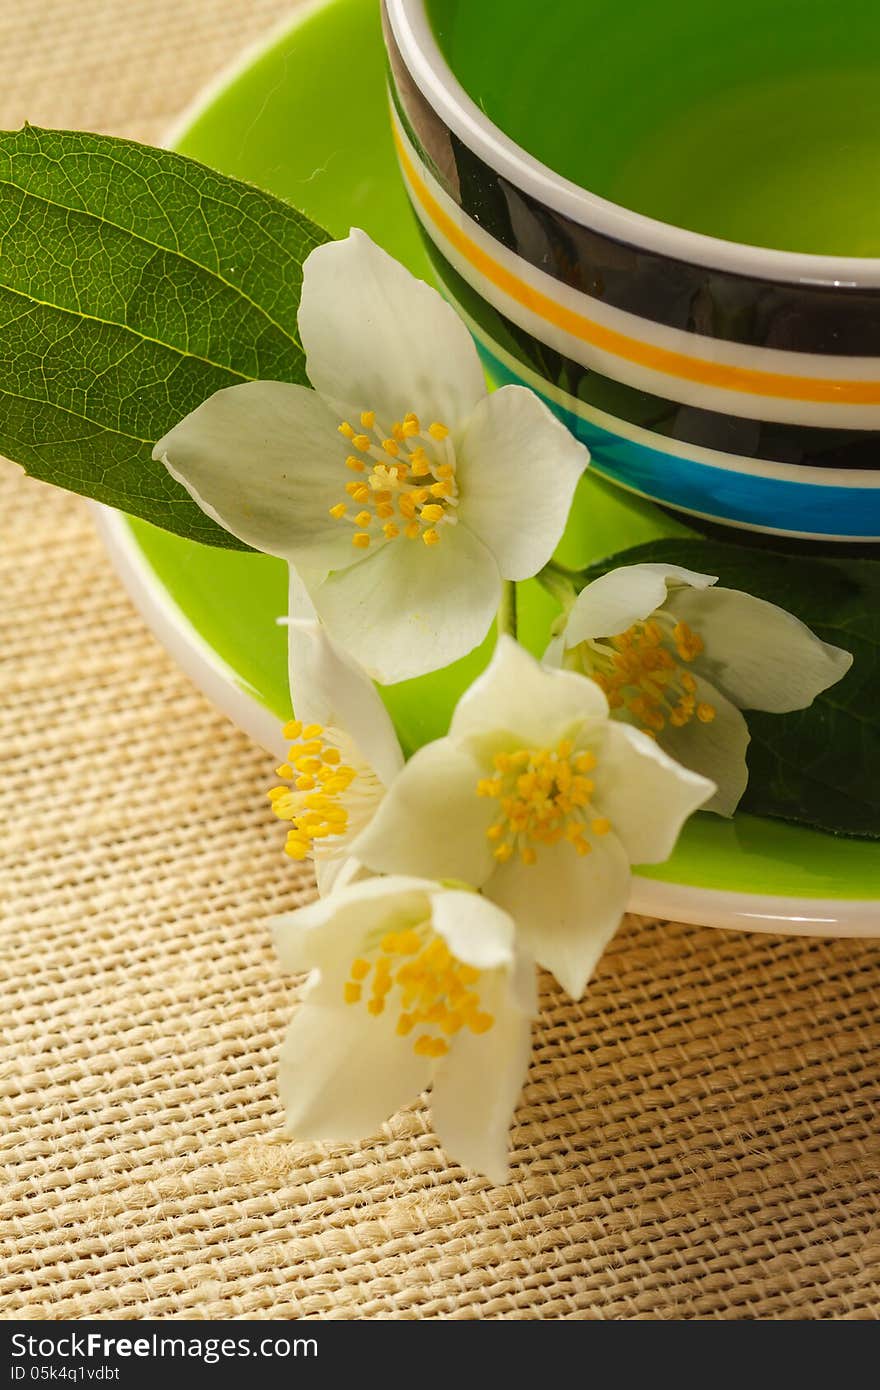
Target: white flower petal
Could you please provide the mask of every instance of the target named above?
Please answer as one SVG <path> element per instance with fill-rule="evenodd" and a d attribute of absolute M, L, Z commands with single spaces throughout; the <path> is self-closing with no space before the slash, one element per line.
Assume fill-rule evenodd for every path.
<path fill-rule="evenodd" d="M 508 1132 L 529 1066 L 531 1050 L 531 1019 L 537 1011 L 534 964 L 527 958 L 521 958 L 517 966 L 518 981 L 497 980 L 493 994 L 482 1001 L 495 1020 L 492 1028 L 479 1036 L 464 1032 L 456 1036 L 449 1053 L 436 1064 L 431 1100 L 432 1117 L 436 1132 L 448 1154 L 465 1167 L 482 1173 L 498 1185 L 508 1178 Z"/>
<path fill-rule="evenodd" d="M 432 900 L 432 919 L 434 928 L 444 939 L 452 954 L 464 962 L 482 971 L 511 968 L 514 960 L 515 927 L 513 919 L 495 904 L 475 892 L 445 890 L 435 894 Z"/>
<path fill-rule="evenodd" d="M 290 623 L 291 650 L 295 660 L 291 666 L 291 692 L 295 716 L 307 723 L 316 723 L 341 730 L 353 741 L 358 751 L 386 786 L 391 782 L 403 766 L 403 755 L 389 714 L 373 684 L 353 659 L 335 643 L 319 622 L 296 620 Z"/>
<path fill-rule="evenodd" d="M 348 845 L 338 854 L 315 857 L 313 864 L 317 889 L 320 897 L 324 898 L 330 895 L 344 874 L 347 881 L 352 868 L 357 869 L 357 862 L 347 855 Z"/>
<path fill-rule="evenodd" d="M 748 777 L 746 754 L 750 736 L 746 722 L 739 710 L 714 687 L 694 672 L 696 683 L 695 695 L 698 702 L 711 704 L 715 710 L 715 718 L 707 725 L 695 719 L 678 729 L 668 724 L 657 736 L 660 746 L 676 761 L 714 782 L 718 790 L 700 809 L 725 816 L 733 814 L 746 788 Z"/>
<path fill-rule="evenodd" d="M 662 863 L 671 854 L 683 824 L 692 813 L 711 798 L 715 790 L 714 783 L 682 766 L 661 750 L 652 738 L 622 723 L 610 723 L 594 777 L 596 788 L 594 800 L 597 811 L 610 820 L 615 834 L 621 842 L 632 864 Z M 695 721 L 695 739 L 707 727 Z"/>
<path fill-rule="evenodd" d="M 809 628 L 787 611 L 752 595 L 717 587 L 707 592 L 682 591 L 670 596 L 669 611 L 690 625 L 702 638 L 706 647 L 697 664 L 704 674 L 740 708 L 782 713 L 807 707 L 817 695 L 844 677 L 852 662 L 851 654 L 821 641 Z"/>
<path fill-rule="evenodd" d="M 360 942 L 372 932 L 394 929 L 383 924 L 397 920 L 410 921 L 427 917 L 430 907 L 428 894 L 436 892 L 435 882 L 409 877 L 396 876 L 385 878 L 370 878 L 339 889 L 333 895 L 272 919 L 269 924 L 279 959 L 285 969 L 297 972 L 317 968 L 329 977 L 355 955 Z"/>
<path fill-rule="evenodd" d="M 373 877 L 367 869 L 354 858 L 348 858 L 339 867 L 333 878 L 332 882 L 328 887 L 327 891 L 334 891 L 338 892 L 343 888 L 359 882 L 363 882 Z M 316 877 L 320 879 L 319 874 L 316 867 Z M 319 892 L 321 892 L 320 881 L 319 883 Z"/>
<path fill-rule="evenodd" d="M 385 1119 L 421 1093 L 430 1079 L 430 1060 L 416 1056 L 408 1039 L 395 1036 L 396 1015 L 390 1010 L 375 1018 L 363 1006 L 330 1005 L 313 1001 L 321 986 L 313 984 L 297 1010 L 280 1052 L 279 1089 L 286 1116 L 286 1131 L 295 1138 L 322 1141 L 356 1141 L 375 1133 Z"/>
<path fill-rule="evenodd" d="M 552 973 L 570 996 L 579 999 L 604 949 L 620 923 L 629 895 L 630 873 L 628 857 L 616 836 L 612 832 L 597 841 L 591 854 L 580 857 L 568 843 L 539 847 L 536 864 L 524 865 L 517 857 L 500 866 L 484 888 L 484 893 L 514 916 L 524 950 Z"/>
<path fill-rule="evenodd" d="M 294 681 L 293 675 L 309 658 L 307 641 L 302 624 L 319 621 L 309 595 L 309 587 L 317 587 L 323 577 L 321 573 L 309 574 L 307 579 L 303 577 L 303 573 L 292 565 L 288 565 L 288 617 L 278 619 L 288 630 L 288 691 L 292 692 Z M 290 741 L 284 740 L 280 755 L 281 762 L 286 760 Z"/>
<path fill-rule="evenodd" d="M 320 573 L 311 572 L 289 565 L 289 581 L 288 620 L 317 621 L 317 614 L 309 594 L 310 589 L 317 586 L 322 577 Z"/>
<path fill-rule="evenodd" d="M 451 428 L 468 414 L 486 393 L 484 374 L 471 336 L 459 318 L 441 296 L 373 243 L 363 232 L 353 228 L 349 238 L 319 246 L 305 260 L 298 321 L 310 379 L 315 389 L 332 400 L 352 401 L 358 410 L 373 409 L 386 429 L 412 411 L 419 415 L 425 427 L 437 419 Z"/>
<path fill-rule="evenodd" d="M 432 879 L 453 879 L 479 887 L 491 872 L 494 864 L 486 834 L 498 807 L 491 799 L 477 796 L 476 786 L 485 771 L 471 754 L 455 746 L 448 738 L 424 746 L 412 757 L 394 781 L 368 827 L 352 845 L 353 854 L 377 873 L 416 872 Z"/>
<path fill-rule="evenodd" d="M 542 664 L 553 669 L 561 667 L 564 661 L 566 648 L 564 635 L 560 633 L 552 637 L 542 657 Z"/>
<path fill-rule="evenodd" d="M 490 664 L 459 701 L 451 720 L 450 735 L 458 739 L 500 731 L 512 732 L 525 746 L 538 747 L 549 746 L 583 721 L 607 718 L 607 700 L 597 684 L 579 673 L 546 669 L 509 636 L 501 635 Z"/>
<path fill-rule="evenodd" d="M 332 634 L 375 679 L 386 685 L 445 667 L 480 644 L 491 626 L 500 599 L 501 582 L 495 560 L 485 546 L 462 525 L 444 528 L 440 543 L 432 547 L 403 537 L 387 543 L 350 568 L 330 575 L 311 595 L 320 616 Z"/>
<path fill-rule="evenodd" d="M 671 565 L 648 563 L 616 568 L 587 585 L 578 596 L 569 614 L 565 635 L 566 645 L 572 647 L 585 640 L 611 637 L 622 633 L 635 623 L 644 620 L 666 602 L 668 583 L 690 586 L 702 590 L 716 582 L 714 578 Z"/>
<path fill-rule="evenodd" d="M 325 571 L 352 562 L 351 527 L 329 516 L 329 507 L 346 498 L 346 441 L 337 433 L 335 421 L 318 394 L 304 387 L 276 381 L 255 381 L 218 391 L 168 432 L 154 447 L 153 458 L 162 462 L 207 514 L 244 542 L 257 549 Z"/>
<path fill-rule="evenodd" d="M 483 399 L 464 424 L 456 440 L 462 517 L 494 554 L 504 579 L 523 580 L 535 575 L 551 557 L 563 533 L 577 482 L 589 463 L 589 453 L 533 392 L 517 386 L 505 386 Z"/>
<path fill-rule="evenodd" d="M 346 1005 L 342 990 L 353 960 L 362 954 L 368 938 L 425 920 L 429 915 L 434 883 L 408 878 L 370 879 L 350 884 L 326 898 L 278 918 L 271 924 L 281 964 L 292 970 L 316 969 L 281 1050 L 280 1086 L 289 1132 L 303 1139 L 354 1140 L 374 1132 L 384 1119 L 424 1089 L 430 1077 L 429 1061 L 416 1056 L 407 1040 L 396 1036 L 396 1012 L 390 1009 L 375 1017 L 360 1005 Z"/>

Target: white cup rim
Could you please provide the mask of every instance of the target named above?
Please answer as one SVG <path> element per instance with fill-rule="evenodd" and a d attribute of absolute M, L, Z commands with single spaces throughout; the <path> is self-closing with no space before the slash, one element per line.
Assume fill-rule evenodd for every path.
<path fill-rule="evenodd" d="M 880 258 L 841 257 L 785 251 L 735 242 L 680 228 L 633 211 L 590 192 L 552 170 L 503 133 L 469 97 L 444 58 L 429 23 L 424 0 L 385 0 L 386 12 L 401 57 L 420 91 L 444 122 L 484 163 L 546 206 L 614 240 L 676 260 L 750 278 L 834 289 L 880 289 Z"/>

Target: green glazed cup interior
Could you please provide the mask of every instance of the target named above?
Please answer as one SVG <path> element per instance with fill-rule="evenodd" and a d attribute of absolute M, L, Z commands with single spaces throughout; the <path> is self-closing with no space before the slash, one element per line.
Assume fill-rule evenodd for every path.
<path fill-rule="evenodd" d="M 665 0 L 555 0 L 538 18 L 531 0 L 426 0 L 427 14 L 441 50 L 461 85 L 497 127 L 551 170 L 617 205 L 681 228 L 740 243 L 786 251 L 859 258 L 880 256 L 880 6 L 869 0 Z"/>

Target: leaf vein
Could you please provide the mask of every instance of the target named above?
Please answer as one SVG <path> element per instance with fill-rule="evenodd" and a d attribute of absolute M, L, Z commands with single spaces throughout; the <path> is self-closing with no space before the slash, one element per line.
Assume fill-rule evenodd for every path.
<path fill-rule="evenodd" d="M 144 245 L 168 255 L 177 257 L 218 282 L 248 303 L 289 341 L 300 349 L 299 340 L 285 328 L 262 306 L 252 299 L 243 288 L 227 280 L 219 271 L 203 264 L 179 250 L 164 246 L 108 218 L 84 208 L 73 208 L 34 192 L 11 180 L 0 178 L 0 187 L 14 188 L 26 198 L 31 198 L 53 208 L 90 219 L 116 230 Z M 287 255 L 289 250 L 271 236 L 245 211 L 243 217 L 254 224 L 263 235 Z"/>
<path fill-rule="evenodd" d="M 165 342 L 129 325 L 109 319 L 105 319 L 78 309 L 72 309 L 36 298 L 26 292 L 0 282 L 0 289 L 33 305 L 49 309 L 57 313 L 118 330 L 136 337 L 139 341 L 160 347 L 179 356 L 201 362 L 205 365 L 230 374 L 244 381 L 256 380 L 253 376 L 238 369 L 173 344 Z"/>

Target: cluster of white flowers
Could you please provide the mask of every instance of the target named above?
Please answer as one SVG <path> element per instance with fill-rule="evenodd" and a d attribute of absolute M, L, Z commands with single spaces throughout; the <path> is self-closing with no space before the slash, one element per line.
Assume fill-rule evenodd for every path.
<path fill-rule="evenodd" d="M 290 1132 L 300 1138 L 357 1140 L 430 1084 L 435 1128 L 451 1155 L 500 1182 L 507 1174 L 507 1132 L 528 1065 L 537 961 L 577 998 L 627 907 L 632 866 L 668 859 L 684 821 L 700 807 L 731 815 L 745 789 L 748 729 L 739 709 L 790 710 L 804 707 L 845 673 L 852 659 L 775 606 L 674 566 L 640 565 L 617 569 L 585 587 L 571 604 L 541 663 L 502 632 L 489 666 L 458 702 L 446 737 L 422 747 L 407 763 L 374 682 L 391 683 L 445 667 L 486 638 L 507 583 L 532 577 L 552 559 L 589 455 L 533 393 L 514 386 L 488 394 L 476 350 L 464 326 L 443 299 L 356 231 L 313 252 L 305 264 L 299 323 L 312 389 L 279 382 L 252 382 L 217 393 L 169 432 L 154 451 L 206 512 L 243 541 L 289 562 L 291 690 L 297 717 L 285 729 L 291 747 L 270 797 L 276 814 L 289 824 L 288 854 L 314 857 L 321 898 L 273 923 L 282 964 L 312 973 L 281 1054 L 281 1086 Z"/>

